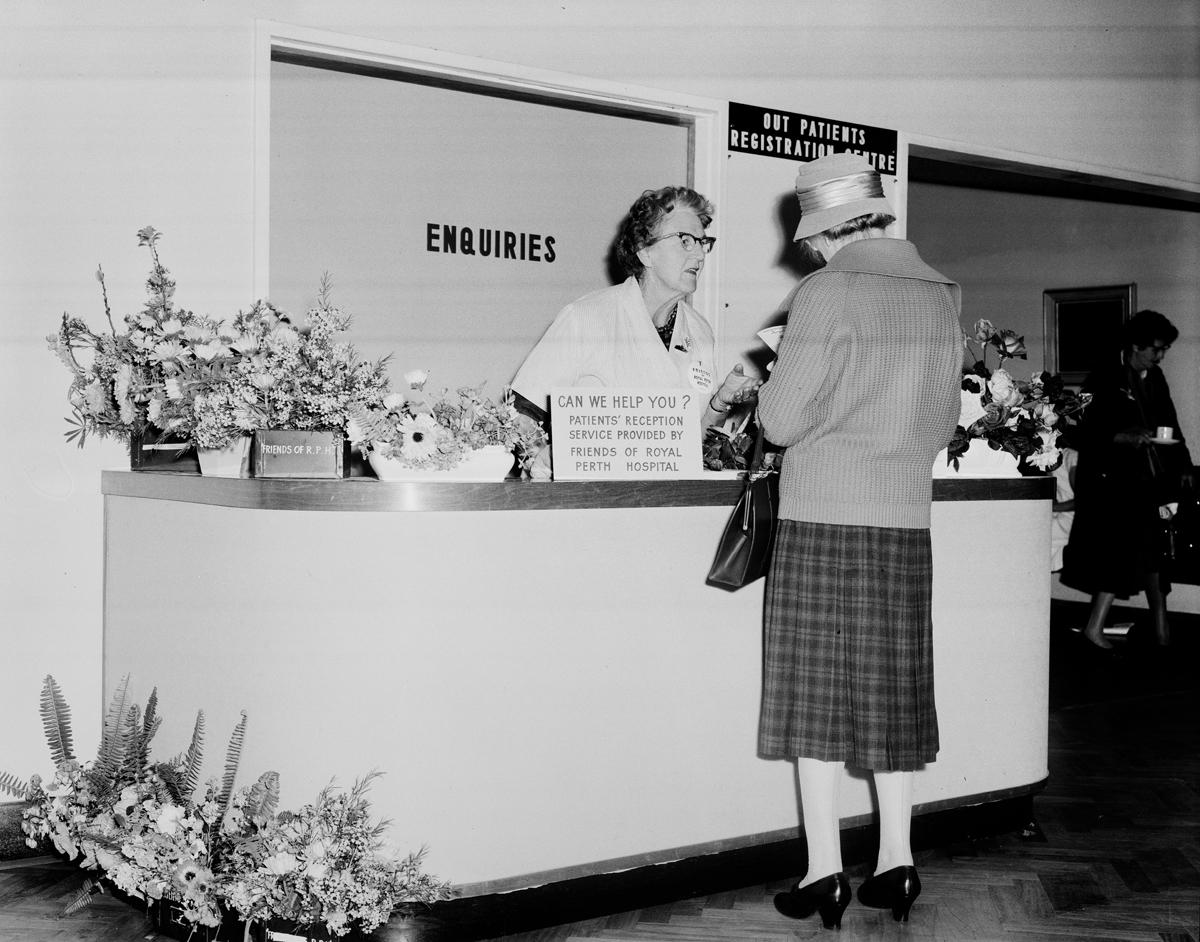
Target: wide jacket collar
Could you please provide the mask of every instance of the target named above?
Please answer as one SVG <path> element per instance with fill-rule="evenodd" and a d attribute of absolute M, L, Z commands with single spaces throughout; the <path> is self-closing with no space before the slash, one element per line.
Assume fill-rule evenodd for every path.
<path fill-rule="evenodd" d="M 914 244 L 902 239 L 881 237 L 862 239 L 849 243 L 834 254 L 822 271 L 828 272 L 841 271 L 869 273 L 916 279 L 951 285 L 955 282 L 933 269 L 921 259 Z"/>

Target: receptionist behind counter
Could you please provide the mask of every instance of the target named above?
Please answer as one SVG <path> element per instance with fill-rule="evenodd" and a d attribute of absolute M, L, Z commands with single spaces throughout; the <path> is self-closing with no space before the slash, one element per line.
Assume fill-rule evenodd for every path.
<path fill-rule="evenodd" d="M 704 428 L 722 422 L 732 407 L 755 400 L 760 381 L 744 375 L 740 363 L 717 383 L 713 328 L 685 299 L 695 292 L 707 256 L 716 241 L 704 232 L 712 221 L 713 207 L 704 197 L 689 188 L 672 186 L 644 192 L 634 203 L 621 224 L 616 247 L 617 260 L 629 277 L 623 282 L 591 293 L 563 307 L 510 383 L 520 409 L 544 422 L 548 417 L 550 392 L 556 386 L 656 387 L 698 390 L 706 399 L 701 419 Z"/>

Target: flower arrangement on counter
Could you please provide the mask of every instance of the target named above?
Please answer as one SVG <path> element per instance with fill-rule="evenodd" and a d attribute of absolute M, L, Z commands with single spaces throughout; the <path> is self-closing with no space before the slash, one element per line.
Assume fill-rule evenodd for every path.
<path fill-rule="evenodd" d="M 161 234 L 150 226 L 138 231 L 138 244 L 149 248 L 154 263 L 146 285 L 148 299 L 142 310 L 124 317 L 125 332 L 118 332 L 108 300 L 103 270 L 97 270 L 109 332 L 95 332 L 82 320 L 64 313 L 58 332 L 49 336 L 46 342 L 73 375 L 67 395 L 72 411 L 67 439 L 82 447 L 90 435 L 128 439 L 134 434 L 141 433 L 149 422 L 165 430 L 191 425 L 190 400 L 185 394 L 186 378 L 193 369 L 220 370 L 230 351 L 231 336 L 215 321 L 174 306 L 175 282 L 160 261 L 156 245 Z"/>
<path fill-rule="evenodd" d="M 1062 458 L 1058 443 L 1061 421 L 1085 408 L 1091 397 L 1067 389 L 1061 377 L 1047 372 L 1034 372 L 1028 381 L 1015 379 L 1004 366 L 1007 360 L 1028 358 L 1023 339 L 1013 331 L 997 329 L 989 320 L 981 319 L 976 322 L 973 335 L 963 334 L 964 349 L 978 348 L 978 359 L 963 372 L 959 423 L 948 449 L 948 459 L 955 467 L 974 439 L 985 440 L 991 448 L 1009 453 L 1017 459 L 1021 470 L 1031 473 L 1047 473 L 1055 468 Z M 996 352 L 997 364 L 993 370 L 986 363 L 989 350 Z"/>
<path fill-rule="evenodd" d="M 753 455 L 754 436 L 746 431 L 745 426 L 737 429 L 730 429 L 720 426 L 712 426 L 705 429 L 702 444 L 702 458 L 704 468 L 712 471 L 733 470 L 744 471 L 749 470 Z"/>
<path fill-rule="evenodd" d="M 411 469 L 448 469 L 454 467 L 470 452 L 490 446 L 500 446 L 514 453 L 522 469 L 527 469 L 538 452 L 547 442 L 546 432 L 538 423 L 515 408 L 511 391 L 506 389 L 500 402 L 483 397 L 481 387 L 461 387 L 452 395 L 447 389 L 432 398 L 425 393 L 428 371 L 414 369 L 403 376 L 408 389 L 405 393 L 393 392 L 385 395 L 378 406 L 364 406 L 353 411 L 350 437 L 367 453 L 374 451 Z"/>
<path fill-rule="evenodd" d="M 98 874 L 65 909 L 68 914 L 84 906 L 108 885 L 152 906 L 176 905 L 186 925 L 216 927 L 231 917 L 250 922 L 280 920 L 343 935 L 353 928 L 369 931 L 386 921 L 393 910 L 450 898 L 450 885 L 422 872 L 423 851 L 401 857 L 383 853 L 384 824 L 372 823 L 366 793 L 374 773 L 345 791 L 330 786 L 297 812 L 278 811 L 279 776 L 266 772 L 251 786 L 234 789 L 246 723 L 244 712 L 227 748 L 223 777 L 199 787 L 205 720 L 199 713 L 187 752 L 167 762 L 150 761 L 149 745 L 160 723 L 155 690 L 143 710 L 127 701 L 128 677 L 119 684 L 106 715 L 97 760 L 81 764 L 74 756 L 69 710 L 53 677 L 45 678 L 40 713 L 56 771 L 48 782 L 35 775 L 28 783 L 0 773 L 0 788 L 28 801 L 21 825 L 31 848 L 48 839 L 61 854 Z"/>
<path fill-rule="evenodd" d="M 82 447 L 89 436 L 118 438 L 130 442 L 146 433 L 162 433 L 204 449 L 221 449 L 242 436 L 266 430 L 344 432 L 351 441 L 400 460 L 407 467 L 431 470 L 452 468 L 472 451 L 491 444 L 509 448 L 524 469 L 547 439 L 543 428 L 514 409 L 508 389 L 500 403 L 484 399 L 479 388 L 465 387 L 432 400 L 423 394 L 424 373 L 406 374 L 406 392 L 392 392 L 387 357 L 373 362 L 362 360 L 343 338 L 352 318 L 331 303 L 329 278 L 322 278 L 317 304 L 307 312 L 303 325 L 262 299 L 227 323 L 178 308 L 174 301 L 175 283 L 159 256 L 160 231 L 148 226 L 138 232 L 138 244 L 150 250 L 153 266 L 146 284 L 149 298 L 141 311 L 125 316 L 122 332 L 114 321 L 102 270 L 98 274 L 109 331 L 94 331 L 82 320 L 64 313 L 59 330 L 46 341 L 72 374 L 68 397 L 72 412 L 67 439 Z"/>
<path fill-rule="evenodd" d="M 387 391 L 386 361 L 366 362 L 357 357 L 352 346 L 334 338 L 349 327 L 350 317 L 329 303 L 330 282 L 322 280 L 318 305 L 307 313 L 305 326 L 295 327 L 288 316 L 262 300 L 228 324 L 175 307 L 173 299 L 176 285 L 157 253 L 161 233 L 148 226 L 138 232 L 138 244 L 150 249 L 154 265 L 147 281 L 148 300 L 142 311 L 125 317 L 125 332 L 118 332 L 112 316 L 102 271 L 98 271 L 109 332 L 99 334 L 80 319 L 64 314 L 58 333 L 47 337 L 48 344 L 73 374 L 68 396 L 73 412 L 68 439 L 83 445 L 89 434 L 127 439 L 151 426 L 206 448 L 221 448 L 240 435 L 267 428 L 333 431 L 344 429 L 350 409 L 379 401 Z"/>

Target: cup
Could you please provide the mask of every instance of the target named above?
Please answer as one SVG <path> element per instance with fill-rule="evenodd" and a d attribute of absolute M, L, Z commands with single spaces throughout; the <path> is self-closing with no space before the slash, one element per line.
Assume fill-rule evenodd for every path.
<path fill-rule="evenodd" d="M 1155 438 L 1162 440 L 1173 440 L 1174 436 L 1174 428 L 1169 426 L 1160 426 L 1156 428 Z"/>

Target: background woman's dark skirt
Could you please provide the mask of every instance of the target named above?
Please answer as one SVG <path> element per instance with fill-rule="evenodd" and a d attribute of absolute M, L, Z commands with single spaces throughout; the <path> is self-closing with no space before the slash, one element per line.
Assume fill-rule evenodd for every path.
<path fill-rule="evenodd" d="M 759 754 L 769 758 L 801 756 L 882 771 L 909 771 L 935 758 L 939 744 L 933 688 L 931 605 L 932 570 L 930 537 L 928 529 L 875 528 L 780 520 L 766 590 L 763 693 L 759 735 Z"/>

